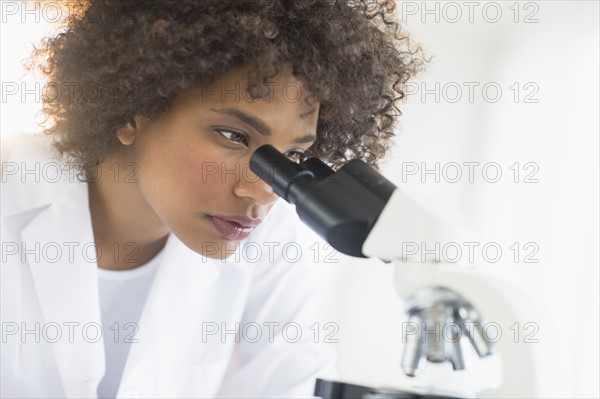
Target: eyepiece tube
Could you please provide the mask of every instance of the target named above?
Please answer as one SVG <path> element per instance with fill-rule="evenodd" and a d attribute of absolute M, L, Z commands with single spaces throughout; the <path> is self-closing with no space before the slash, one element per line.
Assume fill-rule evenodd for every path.
<path fill-rule="evenodd" d="M 362 252 L 363 244 L 386 204 L 395 189 L 394 185 L 361 160 L 351 160 L 337 171 L 333 171 L 329 166 L 316 158 L 310 159 L 301 164 L 294 163 L 269 144 L 257 149 L 250 159 L 250 169 L 272 187 L 273 191 L 295 207 L 298 218 L 340 252 L 351 256 L 366 257 Z"/>
<path fill-rule="evenodd" d="M 260 178 L 270 185 L 277 194 L 288 202 L 292 202 L 288 195 L 289 191 L 290 185 L 301 178 L 313 180 L 315 177 L 314 173 L 306 169 L 301 165 L 291 161 L 283 155 L 271 145 L 263 145 L 255 151 L 250 160 L 250 169 Z"/>

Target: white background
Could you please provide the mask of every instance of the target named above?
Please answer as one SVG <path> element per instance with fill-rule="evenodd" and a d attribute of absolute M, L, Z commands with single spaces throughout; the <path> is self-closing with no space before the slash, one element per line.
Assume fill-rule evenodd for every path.
<path fill-rule="evenodd" d="M 404 2 L 398 9 L 398 19 L 433 58 L 426 72 L 410 87 L 417 90 L 402 108 L 403 114 L 395 147 L 382 171 L 390 180 L 418 197 L 440 200 L 466 214 L 481 233 L 481 242 L 500 242 L 505 252 L 499 262 L 477 265 L 487 272 L 518 287 L 551 316 L 540 326 L 550 330 L 553 341 L 539 342 L 552 352 L 553 364 L 546 365 L 547 397 L 600 397 L 598 382 L 599 367 L 598 148 L 599 7 L 597 1 L 473 2 L 472 16 L 465 2 L 430 2 Z M 401 327 L 404 320 L 403 305 L 393 289 L 393 268 L 376 260 L 356 260 L 337 254 L 333 257 L 338 263 L 328 262 L 323 249 L 311 268 L 317 289 L 321 322 L 334 321 L 339 327 L 333 347 L 339 352 L 338 368 L 343 381 L 400 387 L 414 383 L 401 375 L 399 363 L 402 348 Z M 35 86 L 32 76 L 20 81 L 23 73 L 19 61 L 26 57 L 30 44 L 55 27 L 34 14 L 12 16 L 3 14 L 1 36 L 2 109 L 0 119 L 2 136 L 19 131 L 36 131 L 35 114 L 40 104 L 35 95 L 7 95 L 5 83 L 25 82 L 29 89 Z M 479 167 L 471 184 L 465 175 L 455 184 L 442 176 L 437 183 L 433 174 L 402 176 L 407 167 L 424 162 L 429 170 L 439 161 L 440 168 L 453 162 L 498 163 L 503 174 L 497 183 L 486 182 Z M 428 368 L 428 372 L 445 388 L 460 380 L 463 385 L 483 379 L 484 368 L 473 367 L 461 373 L 468 378 L 450 376 L 449 368 Z M 538 263 L 514 262 L 507 246 L 514 242 L 533 242 L 540 249 L 534 256 Z M 307 260 L 315 254 L 307 249 L 316 242 L 322 250 L 324 245 L 313 233 L 303 228 Z M 523 182 L 530 169 L 523 169 L 526 162 L 536 164 L 535 183 Z M 519 183 L 514 183 L 514 170 L 508 167 L 519 162 Z M 473 101 L 469 97 L 468 84 L 475 85 Z M 502 95 L 495 102 L 495 87 L 501 87 Z M 503 13 L 499 18 L 495 12 L 499 7 Z M 463 88 L 459 98 L 455 87 Z"/>

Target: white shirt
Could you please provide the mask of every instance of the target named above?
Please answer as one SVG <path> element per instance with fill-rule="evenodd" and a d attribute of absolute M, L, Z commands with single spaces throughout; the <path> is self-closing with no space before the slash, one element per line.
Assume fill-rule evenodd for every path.
<path fill-rule="evenodd" d="M 98 387 L 98 398 L 115 398 L 117 393 L 131 343 L 139 342 L 135 336 L 139 328 L 138 323 L 149 291 L 159 264 L 161 252 L 148 262 L 141 266 L 128 270 L 116 270 L 98 269 L 99 294 L 101 311 L 102 329 L 104 340 L 106 359 L 106 371 L 104 377 Z"/>

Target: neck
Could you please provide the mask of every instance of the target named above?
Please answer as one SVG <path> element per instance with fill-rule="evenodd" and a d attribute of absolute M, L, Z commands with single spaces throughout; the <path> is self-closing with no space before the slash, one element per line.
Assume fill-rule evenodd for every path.
<path fill-rule="evenodd" d="M 105 269 L 118 270 L 131 269 L 142 265 L 154 257 L 165 246 L 169 231 L 145 199 L 134 175 L 130 180 L 124 177 L 132 175 L 131 163 L 127 163 L 123 158 L 114 153 L 105 159 L 99 166 L 98 178 L 88 183 L 89 202 L 95 242 L 98 249 L 98 266 Z"/>

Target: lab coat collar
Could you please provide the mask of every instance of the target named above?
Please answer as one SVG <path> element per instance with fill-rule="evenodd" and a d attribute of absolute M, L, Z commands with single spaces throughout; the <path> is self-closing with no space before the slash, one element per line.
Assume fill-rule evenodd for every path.
<path fill-rule="evenodd" d="M 69 338 L 62 337 L 52 345 L 60 377 L 67 397 L 95 397 L 96 388 L 104 373 L 105 358 L 102 338 L 97 339 L 98 329 L 101 325 L 97 277 L 97 267 L 92 226 L 89 213 L 87 187 L 85 183 L 77 182 L 72 184 L 65 184 L 52 202 L 27 224 L 21 232 L 22 246 L 30 252 L 25 254 L 31 271 L 43 318 L 43 328 L 57 323 L 62 332 L 69 331 Z"/>

